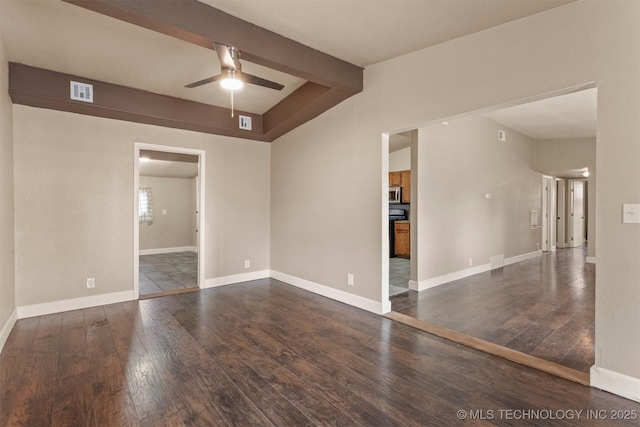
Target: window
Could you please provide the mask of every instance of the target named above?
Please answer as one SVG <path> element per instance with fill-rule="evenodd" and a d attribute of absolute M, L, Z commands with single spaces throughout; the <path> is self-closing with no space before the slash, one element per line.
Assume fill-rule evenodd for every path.
<path fill-rule="evenodd" d="M 139 187 L 139 223 L 148 223 L 150 226 L 153 222 L 153 213 L 151 195 L 151 188 L 147 187 Z"/>

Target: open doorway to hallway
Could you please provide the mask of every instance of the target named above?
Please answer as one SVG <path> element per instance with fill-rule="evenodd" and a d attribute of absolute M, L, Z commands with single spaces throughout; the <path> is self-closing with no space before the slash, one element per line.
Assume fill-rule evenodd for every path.
<path fill-rule="evenodd" d="M 138 296 L 142 299 L 168 295 L 198 290 L 201 284 L 201 264 L 199 254 L 201 245 L 200 184 L 201 160 L 199 154 L 186 153 L 181 149 L 177 152 L 158 149 L 140 148 L 138 152 L 137 185 L 137 235 L 135 252 L 137 269 L 136 273 Z"/>
<path fill-rule="evenodd" d="M 415 254 L 417 291 L 391 298 L 392 309 L 431 323 L 534 356 L 586 373 L 593 363 L 595 282 L 595 156 L 596 88 L 578 91 L 569 90 L 560 95 L 513 107 L 454 119 L 419 129 L 419 159 L 412 161 L 420 178 L 417 202 L 421 209 L 412 212 L 417 218 L 417 244 L 423 249 Z M 571 183 L 584 181 L 584 222 L 572 221 Z M 545 199 L 543 175 L 555 194 Z M 557 186 L 563 184 L 563 200 L 557 200 Z M 548 113 L 536 116 L 536 109 L 545 107 Z M 573 245 L 568 233 L 576 232 Z M 579 226 L 585 231 L 578 235 Z"/>

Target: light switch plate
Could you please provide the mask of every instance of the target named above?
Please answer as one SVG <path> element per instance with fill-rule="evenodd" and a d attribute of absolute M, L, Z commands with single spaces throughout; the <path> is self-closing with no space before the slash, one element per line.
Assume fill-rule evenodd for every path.
<path fill-rule="evenodd" d="M 623 204 L 623 223 L 640 223 L 640 204 Z"/>

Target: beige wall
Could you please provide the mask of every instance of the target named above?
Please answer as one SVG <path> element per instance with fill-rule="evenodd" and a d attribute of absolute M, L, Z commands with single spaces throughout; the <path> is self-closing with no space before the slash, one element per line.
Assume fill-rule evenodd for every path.
<path fill-rule="evenodd" d="M 193 233 L 195 222 L 193 205 L 196 195 L 195 180 L 190 178 L 177 178 L 140 176 L 140 187 L 151 187 L 154 218 L 153 224 L 144 223 L 139 225 L 139 250 L 196 246 Z M 166 210 L 166 216 L 162 212 Z"/>
<path fill-rule="evenodd" d="M 411 170 L 411 147 L 399 150 L 389 153 L 389 172 L 398 171 Z"/>
<path fill-rule="evenodd" d="M 596 180 L 597 175 L 596 164 L 596 138 L 577 138 L 575 139 L 547 140 L 537 141 L 534 147 L 534 168 L 539 171 L 562 178 L 556 171 L 575 169 L 588 168 L 590 173 L 587 186 L 588 238 L 588 257 L 596 257 L 596 191 L 597 187 Z"/>
<path fill-rule="evenodd" d="M 382 189 L 388 163 L 387 147 L 381 143 L 381 133 L 404 131 L 493 106 L 499 106 L 595 81 L 598 88 L 597 158 L 598 184 L 596 196 L 598 272 L 596 290 L 596 366 L 640 379 L 640 341 L 637 336 L 640 326 L 640 225 L 621 224 L 621 204 L 640 202 L 640 96 L 640 1 L 581 1 L 368 67 L 365 72 L 365 90 L 312 121 L 280 138 L 272 144 L 272 200 L 271 245 L 272 269 L 359 296 L 381 301 L 383 277 L 383 211 L 387 208 Z M 346 272 L 354 273 L 355 286 L 346 286 Z"/>
<path fill-rule="evenodd" d="M 14 214 L 13 209 L 14 205 L 13 174 L 13 119 L 11 102 L 7 92 L 8 84 L 8 68 L 4 45 L 0 34 L 0 330 L 3 328 L 15 308 L 14 277 Z M 0 342 L 0 349 L 4 343 Z"/>
<path fill-rule="evenodd" d="M 481 117 L 476 115 L 449 122 L 447 126 L 440 124 L 419 129 L 419 148 L 426 150 L 417 167 L 425 169 L 418 184 L 419 194 L 425 201 L 424 207 L 412 213 L 419 216 L 420 228 L 418 238 L 425 243 L 418 256 L 421 280 L 429 279 L 469 268 L 469 258 L 474 266 L 488 264 L 490 256 L 503 255 L 507 258 L 534 252 L 540 249 L 541 229 L 531 229 L 530 210 L 541 210 L 541 197 L 542 175 L 533 170 L 533 140 L 523 135 Z M 499 128 L 507 131 L 507 142 L 500 142 L 497 137 Z M 487 193 L 492 195 L 491 199 L 484 198 Z"/>
<path fill-rule="evenodd" d="M 79 115 L 14 105 L 15 176 L 16 284 L 17 305 L 21 306 L 133 289 L 134 145 L 136 141 L 164 145 L 206 150 L 206 260 L 204 271 L 206 279 L 260 270 L 269 269 L 269 144 Z M 96 289 L 86 289 L 86 277 L 96 277 Z M 244 270 L 244 259 L 251 259 L 251 269 Z"/>

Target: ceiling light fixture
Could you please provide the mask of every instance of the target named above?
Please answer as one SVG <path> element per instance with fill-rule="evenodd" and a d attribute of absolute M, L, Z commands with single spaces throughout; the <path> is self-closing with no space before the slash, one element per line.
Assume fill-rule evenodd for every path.
<path fill-rule="evenodd" d="M 231 111 L 231 117 L 234 117 L 234 92 L 239 89 L 243 88 L 244 84 L 240 79 L 236 77 L 236 69 L 227 69 L 227 76 L 220 81 L 221 87 L 230 91 Z"/>
<path fill-rule="evenodd" d="M 242 81 L 236 77 L 236 70 L 227 70 L 228 74 L 225 78 L 221 80 L 220 84 L 223 88 L 228 90 L 233 91 L 241 89 L 244 85 Z"/>
<path fill-rule="evenodd" d="M 582 175 L 584 177 L 589 177 L 590 175 L 589 171 L 587 170 L 583 172 Z"/>

